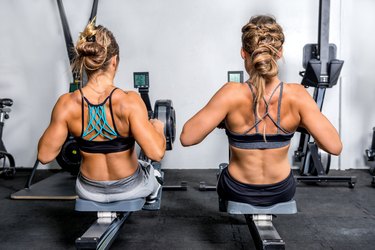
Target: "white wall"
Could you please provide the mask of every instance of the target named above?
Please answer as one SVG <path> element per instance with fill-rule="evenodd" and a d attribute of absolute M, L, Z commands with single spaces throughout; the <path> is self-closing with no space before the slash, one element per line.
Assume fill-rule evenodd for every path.
<path fill-rule="evenodd" d="M 157 1 L 135 0 L 103 0 L 99 3 L 98 22 L 113 31 L 119 43 L 121 60 L 115 83 L 121 88 L 132 89 L 132 72 L 137 71 L 150 71 L 150 99 L 172 99 L 177 113 L 177 136 L 179 136 L 184 122 L 200 109 L 226 80 L 227 70 L 243 70 L 243 63 L 239 53 L 241 28 L 253 14 L 273 14 L 284 28 L 286 39 L 284 50 L 285 63 L 281 63 L 281 78 L 286 82 L 301 82 L 297 72 L 302 70 L 301 61 L 303 44 L 316 42 L 318 25 L 318 0 L 289 0 L 285 1 L 271 0 L 246 1 L 236 0 L 229 1 L 223 0 L 163 0 Z M 30 167 L 35 159 L 37 142 L 49 121 L 50 112 L 58 96 L 67 91 L 70 78 L 70 72 L 58 10 L 54 0 L 1 0 L 0 8 L 0 97 L 12 97 L 15 103 L 4 131 L 4 140 L 8 150 L 15 156 L 17 165 Z M 339 57 L 346 60 L 342 81 L 335 87 L 327 91 L 324 111 L 336 127 L 340 128 L 345 147 L 341 163 L 341 169 L 363 167 L 363 150 L 369 144 L 371 128 L 375 123 L 375 115 L 367 114 L 371 97 L 359 88 L 362 83 L 367 88 L 371 88 L 370 61 L 374 52 L 370 46 L 371 34 L 361 34 L 363 38 L 358 37 L 357 25 L 363 25 L 359 19 L 351 23 L 355 16 L 370 15 L 375 3 L 369 0 L 356 2 L 352 1 L 331 0 L 331 41 L 337 45 Z M 194 147 L 182 148 L 177 137 L 174 150 L 167 153 L 163 163 L 166 168 L 216 168 L 219 163 L 227 161 L 227 140 L 223 131 L 216 130 L 202 143 Z M 73 36 L 75 39 L 86 23 L 91 9 L 92 0 L 63 0 Z M 291 149 L 291 156 L 298 143 L 298 136 L 294 137 Z M 332 168 L 339 168 L 339 161 L 335 157 Z M 369 31 L 375 18 L 365 24 Z"/>
<path fill-rule="evenodd" d="M 371 144 L 372 129 L 375 125 L 374 98 L 375 93 L 374 68 L 375 64 L 374 60 L 375 56 L 374 44 L 375 36 L 374 31 L 375 17 L 371 12 L 375 7 L 375 1 L 369 0 L 363 0 L 359 1 L 351 0 L 342 1 L 341 27 L 342 33 L 342 56 L 346 63 L 345 70 L 342 75 L 342 111 L 341 122 L 343 142 L 345 146 L 342 154 L 341 161 L 342 168 L 361 168 L 365 167 L 366 163 L 364 159 L 364 149 L 369 148 Z"/>

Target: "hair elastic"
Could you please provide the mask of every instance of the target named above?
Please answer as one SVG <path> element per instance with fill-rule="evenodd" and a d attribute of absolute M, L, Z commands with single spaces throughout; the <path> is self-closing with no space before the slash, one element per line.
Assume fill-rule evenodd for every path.
<path fill-rule="evenodd" d="M 95 35 L 90 36 L 86 37 L 86 41 L 89 42 L 95 42 L 96 40 L 96 39 Z"/>

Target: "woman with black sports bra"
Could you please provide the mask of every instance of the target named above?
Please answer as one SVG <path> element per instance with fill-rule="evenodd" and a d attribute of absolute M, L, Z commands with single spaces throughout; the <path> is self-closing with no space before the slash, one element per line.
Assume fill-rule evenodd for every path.
<path fill-rule="evenodd" d="M 161 185 L 159 181 L 160 173 L 146 162 L 138 161 L 134 145 L 136 141 L 148 158 L 153 160 L 160 161 L 164 155 L 166 144 L 164 134 L 164 125 L 161 121 L 154 119 L 149 120 L 145 105 L 139 95 L 132 91 L 124 91 L 115 87 L 113 82 L 119 61 L 119 47 L 112 33 L 102 26 L 95 27 L 92 21 L 81 34 L 75 48 L 76 52 L 76 57 L 73 67 L 82 74 L 83 68 L 88 76 L 88 82 L 83 88 L 61 96 L 54 107 L 50 124 L 39 141 L 38 150 L 38 159 L 45 164 L 55 159 L 66 139 L 68 134 L 72 134 L 77 141 L 82 157 L 80 172 L 77 179 L 76 186 L 77 195 L 82 198 L 102 202 L 108 202 L 143 197 L 147 197 L 148 202 L 154 202 Z"/>
<path fill-rule="evenodd" d="M 270 205 L 292 199 L 295 192 L 296 186 L 288 159 L 288 152 L 291 138 L 298 127 L 303 127 L 313 136 L 319 147 L 331 154 L 338 155 L 342 149 L 342 143 L 336 130 L 326 117 L 322 114 L 314 101 L 302 85 L 283 83 L 278 77 L 278 69 L 277 60 L 282 57 L 282 46 L 284 42 L 284 35 L 281 27 L 272 16 L 253 16 L 248 23 L 242 28 L 242 44 L 241 55 L 244 60 L 245 69 L 251 78 L 244 83 L 229 82 L 223 85 L 205 106 L 185 124 L 180 139 L 183 146 L 191 146 L 199 143 L 214 129 L 224 121 L 230 147 L 230 161 L 228 167 L 223 170 L 218 180 L 217 189 L 218 195 L 224 199 L 256 205 Z"/>

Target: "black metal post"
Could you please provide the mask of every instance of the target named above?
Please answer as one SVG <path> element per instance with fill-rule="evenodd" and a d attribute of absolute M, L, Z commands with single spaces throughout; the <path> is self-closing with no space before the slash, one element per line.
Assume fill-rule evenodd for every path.
<path fill-rule="evenodd" d="M 319 20 L 318 41 L 317 48 L 312 49 L 313 53 L 310 54 L 310 59 L 307 66 L 314 68 L 314 76 L 306 82 L 302 81 L 305 86 L 314 86 L 313 98 L 316 102 L 320 110 L 322 110 L 326 89 L 331 87 L 336 84 L 330 80 L 337 81 L 337 79 L 330 79 L 331 71 L 331 60 L 337 58 L 330 58 L 329 33 L 330 11 L 330 0 L 319 0 Z M 318 148 L 313 138 L 306 132 L 301 135 L 299 146 L 295 154 L 295 159 L 302 162 L 300 169 L 301 176 L 296 177 L 297 181 L 310 182 L 349 182 L 349 187 L 353 188 L 357 178 L 353 176 L 344 177 L 340 176 L 326 176 L 326 172 L 323 166 L 319 155 Z M 312 85 L 311 84 L 311 79 L 316 79 L 317 83 Z M 337 71 L 336 78 L 340 71 Z M 343 62 L 341 60 L 341 68 Z"/>

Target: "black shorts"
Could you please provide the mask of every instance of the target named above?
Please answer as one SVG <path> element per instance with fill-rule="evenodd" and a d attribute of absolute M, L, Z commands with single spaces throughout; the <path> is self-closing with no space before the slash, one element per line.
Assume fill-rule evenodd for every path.
<path fill-rule="evenodd" d="M 251 205 L 264 206 L 269 206 L 277 203 L 289 201 L 293 198 L 295 193 L 296 187 L 296 182 L 291 171 L 290 174 L 287 178 L 280 182 L 273 184 L 247 184 L 241 183 L 237 181 L 232 177 L 230 175 L 228 171 L 228 166 L 222 170 L 219 178 L 217 186 L 217 190 L 219 197 L 225 200 L 251 204 Z"/>

